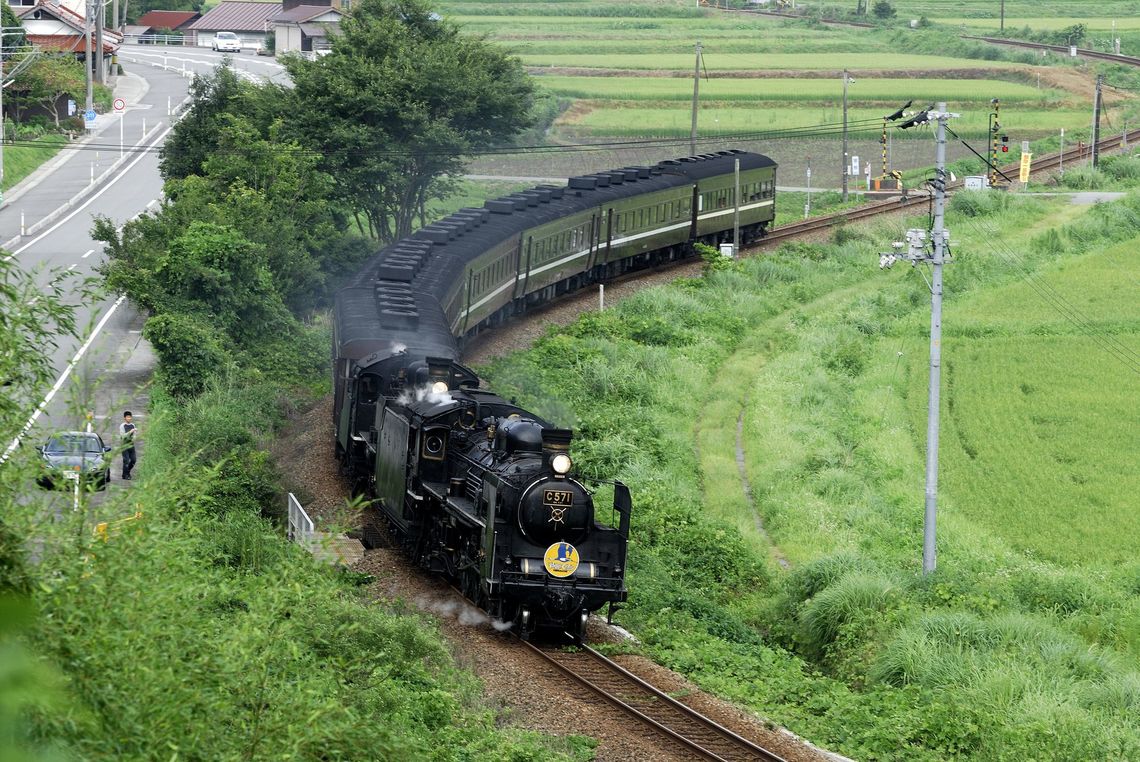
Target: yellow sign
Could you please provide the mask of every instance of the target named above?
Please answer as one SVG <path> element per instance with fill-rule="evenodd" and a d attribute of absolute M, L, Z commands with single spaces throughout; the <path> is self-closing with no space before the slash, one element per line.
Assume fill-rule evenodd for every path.
<path fill-rule="evenodd" d="M 1021 157 L 1019 181 L 1023 183 L 1027 183 L 1030 175 L 1032 154 L 1030 153 L 1022 153 Z"/>
<path fill-rule="evenodd" d="M 544 554 L 544 565 L 549 574 L 555 577 L 563 578 L 572 575 L 577 569 L 579 565 L 579 554 L 574 546 L 566 542 L 559 542 L 550 546 Z"/>

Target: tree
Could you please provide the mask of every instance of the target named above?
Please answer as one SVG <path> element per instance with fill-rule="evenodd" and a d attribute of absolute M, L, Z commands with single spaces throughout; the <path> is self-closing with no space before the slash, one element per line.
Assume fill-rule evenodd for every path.
<path fill-rule="evenodd" d="M 879 19 L 884 20 L 892 18 L 896 15 L 896 11 L 893 5 L 887 0 L 876 0 L 872 8 L 872 12 L 875 17 Z"/>
<path fill-rule="evenodd" d="M 209 75 L 195 75 L 189 89 L 190 103 L 182 119 L 177 122 L 161 151 L 160 171 L 166 180 L 203 174 L 205 161 L 218 150 L 218 142 L 224 114 L 243 114 L 261 132 L 276 119 L 283 100 L 278 89 L 270 85 L 258 85 L 242 80 L 230 67 L 218 66 Z"/>
<path fill-rule="evenodd" d="M 294 82 L 289 123 L 301 142 L 322 155 L 322 167 L 336 180 L 338 196 L 346 207 L 364 216 L 372 233 L 386 242 L 409 234 L 416 215 L 439 191 L 436 179 L 462 173 L 464 155 L 481 148 L 504 143 L 528 125 L 534 88 L 518 61 L 481 39 L 461 34 L 456 26 L 434 15 L 421 0 L 363 0 L 341 24 L 343 35 L 334 39 L 332 54 L 310 61 L 291 56 L 284 62 Z"/>
<path fill-rule="evenodd" d="M 60 127 L 61 116 L 59 109 L 61 97 L 65 95 L 75 97 L 85 92 L 85 75 L 83 67 L 73 56 L 61 55 L 40 56 L 21 74 L 14 89 L 19 101 L 33 103 L 52 114 L 56 127 Z"/>

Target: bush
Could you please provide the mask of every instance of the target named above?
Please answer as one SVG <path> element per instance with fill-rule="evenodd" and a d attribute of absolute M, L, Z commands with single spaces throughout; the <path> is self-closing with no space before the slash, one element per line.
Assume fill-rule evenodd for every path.
<path fill-rule="evenodd" d="M 216 330 L 197 317 L 181 313 L 166 313 L 149 318 L 144 325 L 143 335 L 154 349 L 159 361 L 158 374 L 161 382 L 171 394 L 178 398 L 190 398 L 203 392 L 210 380 L 225 371 L 230 363 L 222 349 L 221 340 Z"/>

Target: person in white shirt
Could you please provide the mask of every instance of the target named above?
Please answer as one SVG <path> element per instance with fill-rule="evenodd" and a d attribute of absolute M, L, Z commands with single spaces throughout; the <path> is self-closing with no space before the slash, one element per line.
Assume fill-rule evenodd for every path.
<path fill-rule="evenodd" d="M 133 423 L 131 411 L 125 411 L 119 429 L 121 440 L 123 464 L 122 479 L 131 480 L 131 472 L 137 461 L 135 446 L 135 436 L 137 428 Z"/>

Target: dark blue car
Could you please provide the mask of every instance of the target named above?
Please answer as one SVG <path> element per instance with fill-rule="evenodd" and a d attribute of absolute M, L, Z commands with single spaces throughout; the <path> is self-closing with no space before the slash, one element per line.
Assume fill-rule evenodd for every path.
<path fill-rule="evenodd" d="M 36 481 L 43 488 L 71 488 L 74 482 L 100 490 L 105 490 L 110 480 L 111 456 L 111 447 L 105 446 L 99 434 L 89 432 L 70 431 L 53 434 L 45 444 L 36 448 L 42 455 L 41 471 Z"/>

